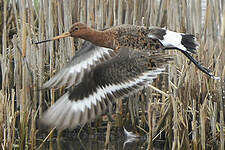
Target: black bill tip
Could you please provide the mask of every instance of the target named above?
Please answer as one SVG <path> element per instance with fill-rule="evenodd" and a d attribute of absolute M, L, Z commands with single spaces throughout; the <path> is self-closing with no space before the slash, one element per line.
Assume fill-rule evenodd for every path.
<path fill-rule="evenodd" d="M 45 43 L 46 42 L 53 41 L 51 39 L 40 41 L 33 43 L 37 45 L 38 44 Z"/>

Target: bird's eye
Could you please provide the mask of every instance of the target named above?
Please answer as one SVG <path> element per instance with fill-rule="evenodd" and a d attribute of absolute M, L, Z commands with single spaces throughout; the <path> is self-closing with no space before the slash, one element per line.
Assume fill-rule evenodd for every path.
<path fill-rule="evenodd" d="M 74 31 L 78 31 L 80 29 L 78 27 L 74 27 Z"/>

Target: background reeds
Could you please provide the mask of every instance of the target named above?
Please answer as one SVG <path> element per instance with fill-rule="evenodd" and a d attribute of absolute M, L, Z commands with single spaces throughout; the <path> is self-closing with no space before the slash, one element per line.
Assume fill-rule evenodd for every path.
<path fill-rule="evenodd" d="M 224 127 L 225 75 L 225 2 L 222 0 L 185 0 L 181 1 L 177 0 L 70 0 L 63 1 L 57 0 L 19 0 L 0 0 L 0 38 L 2 42 L 0 46 L 2 75 L 2 87 L 0 93 L 0 147 L 3 149 L 36 149 L 41 145 L 37 143 L 37 138 L 43 140 L 45 139 L 37 136 L 39 131 L 36 126 L 36 121 L 45 109 L 51 105 L 64 91 L 63 89 L 57 90 L 44 91 L 38 90 L 41 85 L 58 71 L 73 56 L 80 47 L 82 40 L 70 38 L 38 45 L 32 44 L 36 41 L 50 38 L 63 32 L 68 30 L 73 23 L 79 21 L 85 23 L 97 29 L 101 29 L 120 24 L 131 24 L 149 26 L 161 26 L 179 32 L 188 32 L 196 35 L 200 44 L 198 52 L 194 57 L 212 70 L 215 75 L 221 77 L 221 80 L 213 80 L 201 72 L 192 64 L 182 54 L 177 51 L 168 51 L 168 53 L 175 55 L 176 59 L 168 68 L 168 75 L 163 75 L 158 78 L 152 87 L 122 101 L 118 101 L 116 108 L 116 124 L 113 125 L 119 127 L 125 124 L 132 124 L 133 129 L 136 129 L 139 133 L 143 130 L 149 135 L 148 143 L 151 150 L 155 140 L 162 139 L 165 141 L 164 148 L 175 149 L 217 149 L 224 150 Z M 90 128 L 94 126 L 89 125 Z"/>

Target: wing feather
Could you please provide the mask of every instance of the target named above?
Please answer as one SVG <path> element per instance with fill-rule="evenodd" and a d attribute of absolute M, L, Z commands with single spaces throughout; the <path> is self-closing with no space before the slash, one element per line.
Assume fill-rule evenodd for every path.
<path fill-rule="evenodd" d="M 77 84 L 82 80 L 84 73 L 89 71 L 97 65 L 110 59 L 115 56 L 115 54 L 112 49 L 105 48 L 101 47 L 98 47 L 86 41 L 83 47 L 77 53 L 68 64 L 64 66 L 62 70 L 60 71 L 55 75 L 48 81 L 43 84 L 42 89 L 56 88 L 56 89 L 61 87 L 63 86 L 67 87 L 67 88 Z"/>
<path fill-rule="evenodd" d="M 164 65 L 168 63 L 172 59 L 163 55 L 151 56 L 137 52 L 131 52 L 127 49 L 127 54 L 121 56 L 119 55 L 115 57 L 108 61 L 98 65 L 89 72 L 85 72 L 81 82 L 72 89 L 65 94 L 54 104 L 45 112 L 41 119 L 42 123 L 49 126 L 54 127 L 61 130 L 68 128 L 72 129 L 79 125 L 83 124 L 94 119 L 98 116 L 111 111 L 110 109 L 115 99 L 124 97 L 129 95 L 142 89 L 152 82 L 158 75 L 164 71 Z"/>

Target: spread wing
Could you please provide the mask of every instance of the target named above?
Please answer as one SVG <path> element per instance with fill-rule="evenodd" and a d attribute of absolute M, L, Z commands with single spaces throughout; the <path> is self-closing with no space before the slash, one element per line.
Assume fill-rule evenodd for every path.
<path fill-rule="evenodd" d="M 62 70 L 61 70 L 48 81 L 44 83 L 42 89 L 55 88 L 59 88 L 63 86 L 68 87 L 79 83 L 82 79 L 85 73 L 89 71 L 98 64 L 99 64 L 110 59 L 115 56 L 115 54 L 112 49 L 110 49 L 102 47 L 98 47 L 91 43 L 86 41 L 82 47 L 76 54 L 68 64 L 64 66 Z"/>
<path fill-rule="evenodd" d="M 156 56 L 151 56 L 133 51 L 132 52 L 126 49 L 122 49 L 128 52 L 124 53 L 120 53 L 119 55 L 104 63 L 96 66 L 92 71 L 86 73 L 80 83 L 76 85 L 73 89 L 65 94 L 54 104 L 45 112 L 41 119 L 41 122 L 46 125 L 51 127 L 55 127 L 62 130 L 66 128 L 74 128 L 78 125 L 85 124 L 85 123 L 94 119 L 98 116 L 102 114 L 107 113 L 110 109 L 114 100 L 128 95 L 133 93 L 141 89 L 149 84 L 156 78 L 158 74 L 162 73 L 164 69 L 162 66 L 172 59 L 167 56 L 165 57 L 160 55 Z"/>

